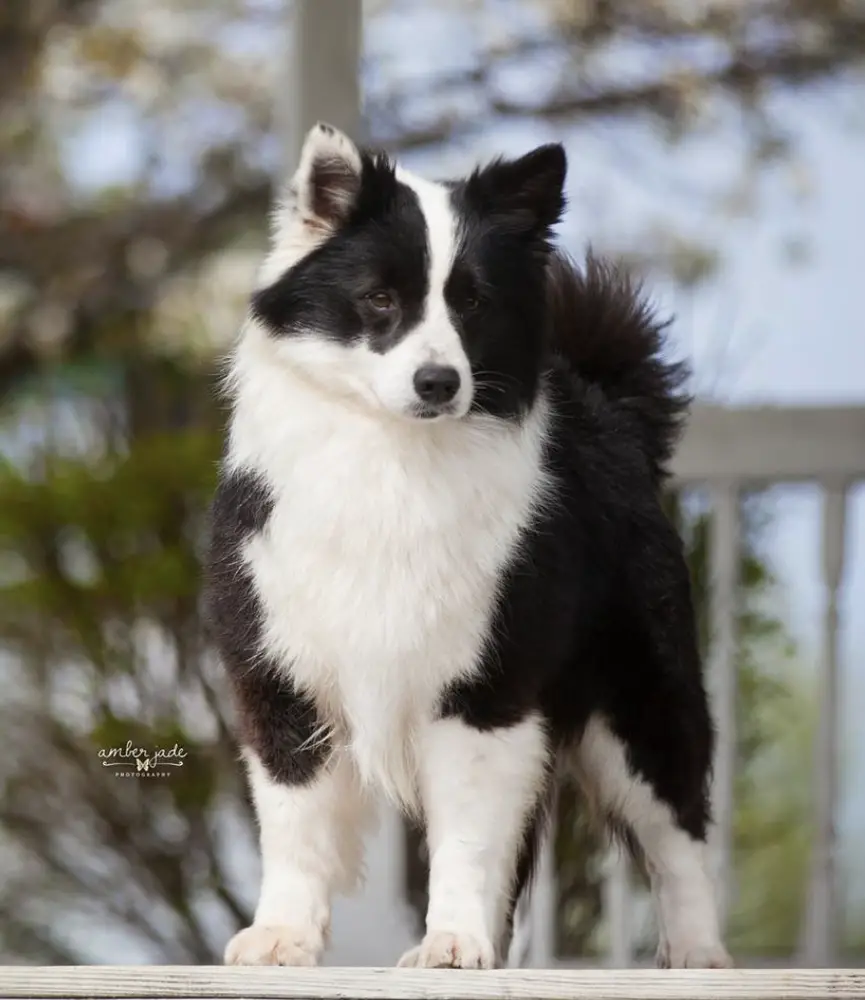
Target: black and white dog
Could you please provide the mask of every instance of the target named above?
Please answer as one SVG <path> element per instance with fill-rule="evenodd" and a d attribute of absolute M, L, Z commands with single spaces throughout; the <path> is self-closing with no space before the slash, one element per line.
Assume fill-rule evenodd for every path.
<path fill-rule="evenodd" d="M 529 877 L 555 772 L 571 766 L 604 816 L 646 858 L 661 927 L 660 964 L 675 967 L 728 966 L 705 856 L 713 734 L 699 662 L 688 574 L 680 539 L 659 505 L 659 487 L 687 406 L 684 368 L 661 360 L 662 327 L 625 279 L 592 258 L 579 270 L 553 247 L 551 231 L 564 209 L 565 153 L 560 145 L 546 145 L 514 161 L 499 160 L 454 183 L 426 182 L 322 123 L 311 131 L 275 223 L 272 246 L 230 364 L 231 420 L 213 519 L 207 602 L 215 638 L 236 695 L 240 734 L 261 832 L 263 883 L 254 922 L 228 943 L 227 963 L 315 965 L 327 942 L 332 893 L 351 889 L 362 869 L 362 837 L 381 792 L 423 821 L 430 854 L 430 899 L 424 940 L 400 964 L 423 967 L 487 968 L 504 963 L 516 902 Z"/>

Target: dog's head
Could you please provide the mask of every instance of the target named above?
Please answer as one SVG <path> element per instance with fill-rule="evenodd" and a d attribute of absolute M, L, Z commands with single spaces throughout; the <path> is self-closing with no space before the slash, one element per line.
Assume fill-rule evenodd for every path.
<path fill-rule="evenodd" d="M 251 309 L 274 346 L 274 363 L 285 363 L 324 389 L 404 418 L 419 420 L 461 419 L 472 410 L 515 417 L 531 404 L 537 387 L 546 327 L 545 284 L 551 233 L 563 210 L 566 158 L 561 145 L 545 145 L 516 160 L 497 160 L 458 182 L 432 183 L 402 170 L 383 155 L 359 150 L 343 133 L 321 123 L 308 133 L 296 172 L 275 217 L 273 244 Z"/>

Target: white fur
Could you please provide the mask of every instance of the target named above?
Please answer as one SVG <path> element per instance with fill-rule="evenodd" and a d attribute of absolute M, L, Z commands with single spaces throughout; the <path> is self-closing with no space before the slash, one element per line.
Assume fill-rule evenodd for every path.
<path fill-rule="evenodd" d="M 342 161 L 348 169 L 359 175 L 361 168 L 360 154 L 356 147 L 345 134 L 319 122 L 309 131 L 302 148 L 298 166 L 294 175 L 276 205 L 272 218 L 272 245 L 259 273 L 257 285 L 260 289 L 269 285 L 325 240 L 331 233 L 330 227 L 315 216 L 309 197 L 309 182 L 315 162 L 324 159 L 337 159 Z"/>
<path fill-rule="evenodd" d="M 628 765 L 624 748 L 601 717 L 595 716 L 589 722 L 578 750 L 578 771 L 590 795 L 607 811 L 625 821 L 634 833 L 644 853 L 651 880 L 659 927 L 659 964 L 675 968 L 696 967 L 727 967 L 731 963 L 722 943 L 715 905 L 715 895 L 708 872 L 705 844 L 695 840 L 677 826 L 669 807 L 657 799 L 649 785 L 633 774 Z"/>
<path fill-rule="evenodd" d="M 404 956 L 401 964 L 428 967 L 447 965 L 488 968 L 505 957 L 498 952 L 504 929 L 517 856 L 530 815 L 545 784 L 549 748 L 541 719 L 532 715 L 514 727 L 486 732 L 477 731 L 456 718 L 436 721 L 426 727 L 420 747 L 422 797 L 430 856 L 430 896 L 426 936 L 421 946 Z"/>
<path fill-rule="evenodd" d="M 351 760 L 342 754 L 333 754 L 328 764 L 309 785 L 289 786 L 273 781 L 256 755 L 247 749 L 245 755 L 256 814 L 259 823 L 262 864 L 262 888 L 252 927 L 240 932 L 228 944 L 225 955 L 226 964 L 316 965 L 329 935 L 331 898 L 335 891 L 350 892 L 359 882 L 362 865 L 362 837 L 373 815 L 372 806 L 359 785 Z"/>
<path fill-rule="evenodd" d="M 453 402 L 455 418 L 464 416 L 470 408 L 473 392 L 471 368 L 459 334 L 453 325 L 445 298 L 445 285 L 451 270 L 457 246 L 456 224 L 447 189 L 402 170 L 397 170 L 397 179 L 412 189 L 418 198 L 426 222 L 430 259 L 428 296 L 422 321 L 395 348 L 375 361 L 373 382 L 375 394 L 384 406 L 396 413 L 406 413 L 417 400 L 413 384 L 414 373 L 423 365 L 432 363 L 454 367 L 460 376 L 460 389 Z"/>
<path fill-rule="evenodd" d="M 411 418 L 413 407 L 419 403 L 414 384 L 414 374 L 423 366 L 431 363 L 453 367 L 460 376 L 460 386 L 447 419 L 460 418 L 469 411 L 474 393 L 471 368 L 460 337 L 451 320 L 444 293 L 457 247 L 456 222 L 447 189 L 399 168 L 396 178 L 415 192 L 426 222 L 429 253 L 428 293 L 421 321 L 391 349 L 383 354 L 371 349 L 364 340 L 347 346 L 322 335 L 322 330 L 295 331 L 274 346 L 280 361 L 296 373 L 330 394 Z M 274 217 L 274 243 L 258 277 L 259 288 L 270 284 L 324 241 L 332 232 L 327 224 L 315 218 L 309 196 L 310 179 L 315 162 L 321 158 L 342 160 L 348 171 L 361 172 L 360 153 L 343 133 L 318 125 L 312 129 L 303 146 L 300 163 L 287 192 Z"/>
<path fill-rule="evenodd" d="M 475 673 L 486 638 L 503 570 L 514 556 L 522 533 L 549 492 L 541 464 L 549 410 L 542 400 L 522 426 L 480 417 L 431 425 L 390 419 L 373 409 L 345 407 L 274 361 L 274 341 L 251 323 L 237 352 L 235 373 L 238 399 L 230 432 L 229 463 L 264 472 L 275 491 L 275 505 L 264 533 L 249 540 L 245 555 L 265 607 L 265 651 L 288 669 L 296 685 L 313 697 L 337 744 L 349 744 L 363 781 L 376 783 L 410 808 L 416 803 L 417 762 L 412 741 L 434 709 L 445 684 Z"/>
<path fill-rule="evenodd" d="M 541 464 L 551 414 L 543 393 L 522 425 L 469 415 L 472 387 L 468 361 L 444 303 L 444 287 L 454 254 L 455 226 L 446 190 L 402 172 L 399 177 L 416 191 L 426 218 L 430 245 L 430 291 L 421 322 L 395 349 L 382 356 L 363 345 L 344 347 L 314 331 L 274 338 L 251 318 L 244 327 L 229 379 L 235 405 L 229 435 L 228 466 L 264 475 L 274 494 L 274 507 L 263 532 L 248 539 L 243 555 L 264 608 L 263 651 L 316 706 L 333 753 L 326 768 L 307 786 L 285 787 L 273 782 L 253 754 L 248 764 L 261 830 L 263 886 L 255 923 L 230 942 L 225 960 L 242 964 L 315 964 L 328 934 L 331 892 L 350 887 L 361 868 L 360 838 L 369 790 L 382 790 L 408 810 L 424 810 L 431 849 L 431 894 L 426 939 L 403 964 L 489 967 L 496 960 L 516 853 L 527 817 L 543 787 L 547 753 L 542 723 L 534 716 L 509 729 L 484 733 L 434 716 L 444 687 L 478 671 L 504 571 L 517 553 L 522 534 L 555 491 Z M 600 720 L 593 720 L 580 749 L 582 768 L 603 799 L 632 825 L 649 859 L 670 964 L 720 964 L 723 956 L 701 847 L 676 828 L 669 811 L 629 772 L 622 749 Z M 356 148 L 342 135 L 317 128 L 307 140 L 288 200 L 278 213 L 274 245 L 260 276 L 262 285 L 276 278 L 327 237 L 303 188 L 316 156 L 341 157 L 351 169 L 360 169 Z M 413 399 L 413 372 L 426 361 L 453 365 L 463 378 L 456 410 L 464 419 L 433 422 L 405 419 Z"/>
<path fill-rule="evenodd" d="M 435 725 L 419 755 L 417 741 L 426 732 L 446 683 L 475 673 L 486 641 L 502 572 L 516 553 L 522 532 L 550 493 L 540 466 L 549 412 L 543 400 L 522 427 L 480 417 L 429 425 L 385 418 L 376 410 L 344 405 L 279 365 L 273 358 L 273 342 L 251 323 L 238 350 L 235 376 L 238 398 L 230 433 L 229 462 L 264 472 L 275 491 L 275 505 L 264 533 L 248 541 L 245 556 L 265 608 L 265 650 L 316 703 L 338 757 L 349 759 L 356 782 L 379 788 L 410 810 L 418 809 L 418 786 L 423 760 L 433 799 L 430 811 L 444 844 L 451 814 L 444 810 L 447 769 L 464 766 L 472 776 L 460 799 L 469 798 L 487 781 L 491 792 L 476 799 L 476 836 L 487 832 L 496 844 L 510 844 L 504 829 L 521 823 L 531 775 L 537 773 L 533 726 L 501 738 L 502 760 L 491 757 L 489 775 L 473 756 L 458 765 L 459 745 L 438 744 Z M 239 963 L 307 964 L 318 957 L 331 891 L 343 878 L 326 862 L 342 865 L 351 852 L 331 826 L 340 824 L 359 837 L 352 806 L 336 814 L 337 799 L 358 802 L 358 792 L 328 773 L 309 788 L 285 789 L 271 783 L 251 766 L 261 829 L 264 872 L 261 903 L 253 925 L 230 943 L 226 959 Z M 459 963 L 488 965 L 489 941 L 479 938 L 481 952 L 469 952 L 470 942 L 462 935 L 455 942 Z M 437 900 L 452 890 L 441 853 L 433 883 Z M 421 963 L 439 965 L 446 941 L 428 941 Z M 461 905 L 466 918 L 481 905 L 468 894 Z M 502 882 L 506 857 L 502 853 L 490 874 Z"/>
<path fill-rule="evenodd" d="M 543 779 L 544 742 L 540 724 L 534 717 L 506 732 L 479 734 L 455 721 L 433 721 L 445 685 L 476 673 L 487 640 L 501 580 L 526 528 L 552 493 L 541 465 L 550 411 L 543 395 L 523 425 L 468 415 L 472 390 L 469 364 L 443 298 L 455 248 L 455 225 L 446 190 L 402 172 L 399 179 L 415 189 L 426 218 L 430 248 L 429 295 L 421 322 L 393 351 L 381 356 L 362 345 L 345 348 L 313 331 L 276 339 L 250 318 L 234 354 L 229 382 L 235 402 L 229 436 L 228 465 L 263 474 L 274 492 L 274 506 L 263 533 L 248 540 L 244 554 L 264 609 L 263 650 L 316 705 L 334 756 L 309 786 L 286 788 L 272 782 L 253 754 L 248 763 L 262 836 L 263 886 L 255 923 L 231 941 L 225 959 L 237 963 L 311 964 L 317 960 L 327 934 L 331 892 L 350 885 L 360 865 L 359 840 L 368 789 L 382 790 L 408 810 L 427 813 L 433 851 L 430 935 L 418 951 L 420 964 L 490 965 L 497 942 L 519 837 Z M 316 245 L 321 231 L 309 222 L 303 186 L 315 155 L 353 157 L 349 141 L 318 130 L 308 138 L 288 203 L 278 215 L 276 238 L 261 281 L 272 280 Z M 461 420 L 419 421 L 404 418 L 413 400 L 413 372 L 427 361 L 454 366 L 463 380 L 456 404 Z"/>

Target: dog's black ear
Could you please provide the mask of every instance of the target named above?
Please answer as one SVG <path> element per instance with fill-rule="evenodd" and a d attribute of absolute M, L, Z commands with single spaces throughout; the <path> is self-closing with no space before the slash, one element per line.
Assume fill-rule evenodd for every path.
<path fill-rule="evenodd" d="M 349 137 L 332 126 L 319 122 L 307 134 L 300 156 L 300 163 L 290 185 L 290 197 L 305 224 L 325 230 L 335 230 L 346 220 L 356 200 L 361 184 L 362 163 L 359 151 Z"/>
<path fill-rule="evenodd" d="M 474 173 L 467 183 L 467 197 L 484 214 L 509 217 L 522 228 L 543 234 L 559 221 L 565 206 L 564 184 L 567 172 L 567 158 L 563 145 L 556 143 L 541 146 L 519 158 L 511 160 L 499 159 Z"/>

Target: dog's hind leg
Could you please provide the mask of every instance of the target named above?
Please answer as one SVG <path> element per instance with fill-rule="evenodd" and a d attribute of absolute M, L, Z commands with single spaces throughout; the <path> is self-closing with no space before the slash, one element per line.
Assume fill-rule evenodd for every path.
<path fill-rule="evenodd" d="M 645 773 L 633 764 L 642 758 L 640 739 L 652 739 L 651 726 L 624 738 L 614 731 L 613 724 L 597 714 L 590 719 L 576 752 L 578 776 L 586 791 L 613 826 L 622 829 L 642 855 L 650 878 L 659 928 L 658 964 L 662 967 L 683 968 L 724 968 L 733 965 L 721 939 L 714 888 L 707 868 L 705 819 L 709 809 L 704 800 L 704 781 L 696 788 L 684 789 L 681 783 L 666 781 L 662 773 L 650 773 L 660 767 L 658 755 L 650 757 L 656 764 Z M 664 761 L 663 767 L 675 768 L 682 763 L 674 755 Z M 672 714 L 657 724 L 676 727 L 676 719 Z M 669 746 L 672 734 L 668 727 L 661 741 Z M 687 753 L 687 741 L 682 733 L 681 753 Z"/>

